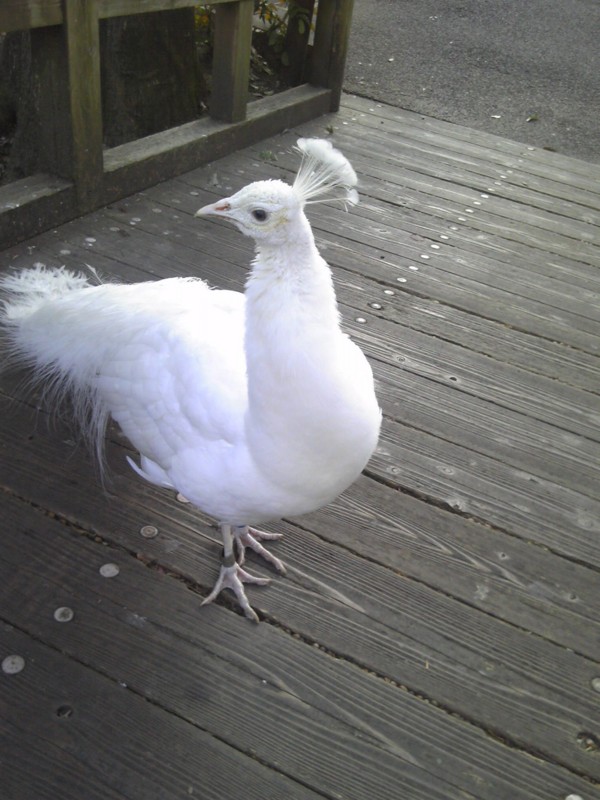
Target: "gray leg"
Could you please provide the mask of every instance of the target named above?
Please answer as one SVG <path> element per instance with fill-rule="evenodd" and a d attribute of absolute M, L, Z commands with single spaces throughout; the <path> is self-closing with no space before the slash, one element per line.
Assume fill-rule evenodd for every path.
<path fill-rule="evenodd" d="M 243 586 L 244 583 L 253 583 L 259 585 L 265 585 L 270 583 L 270 579 L 255 577 L 245 571 L 236 561 L 233 549 L 233 542 L 232 525 L 221 524 L 221 529 L 224 550 L 221 568 L 217 581 L 213 590 L 203 601 L 202 606 L 214 601 L 223 589 L 229 588 L 235 595 L 246 616 L 257 623 L 259 618 L 250 605 Z"/>

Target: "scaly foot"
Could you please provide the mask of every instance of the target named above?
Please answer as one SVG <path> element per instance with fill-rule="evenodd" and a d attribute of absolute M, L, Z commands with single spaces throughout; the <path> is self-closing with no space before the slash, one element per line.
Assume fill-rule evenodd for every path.
<path fill-rule="evenodd" d="M 245 583 L 251 583 L 261 585 L 265 585 L 271 582 L 269 579 L 256 577 L 243 570 L 241 566 L 234 561 L 230 564 L 226 564 L 224 559 L 216 584 L 212 591 L 203 601 L 201 605 L 212 603 L 223 589 L 229 588 L 235 595 L 246 616 L 253 621 L 259 622 L 259 617 L 249 604 L 243 585 Z"/>
<path fill-rule="evenodd" d="M 238 555 L 237 561 L 239 565 L 244 564 L 246 547 L 249 547 L 259 555 L 274 566 L 276 570 L 282 574 L 286 574 L 286 569 L 282 561 L 276 557 L 261 544 L 261 540 L 276 540 L 282 538 L 283 534 L 277 533 L 270 533 L 262 531 L 246 526 L 238 526 L 233 529 L 232 533 L 237 545 Z"/>
<path fill-rule="evenodd" d="M 259 620 L 258 616 L 251 607 L 245 593 L 243 583 L 250 583 L 264 585 L 271 583 L 269 579 L 256 577 L 242 569 L 246 547 L 249 547 L 275 566 L 280 573 L 285 574 L 286 570 L 282 562 L 274 556 L 261 545 L 259 539 L 272 540 L 281 538 L 281 534 L 266 533 L 244 526 L 233 527 L 229 524 L 221 523 L 220 527 L 223 539 L 223 556 L 220 574 L 213 590 L 205 599 L 201 605 L 212 603 L 223 589 L 229 588 L 235 595 L 246 616 L 257 623 Z M 234 552 L 234 539 L 237 544 L 239 558 L 236 560 Z"/>

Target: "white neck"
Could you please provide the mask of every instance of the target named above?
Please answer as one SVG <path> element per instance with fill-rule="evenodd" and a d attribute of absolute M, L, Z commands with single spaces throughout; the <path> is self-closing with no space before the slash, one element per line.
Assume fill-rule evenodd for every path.
<path fill-rule="evenodd" d="M 295 513 L 302 513 L 328 502 L 356 478 L 374 448 L 379 424 L 379 413 L 374 395 L 370 370 L 362 354 L 341 331 L 336 299 L 330 269 L 318 253 L 307 219 L 302 215 L 301 223 L 288 238 L 274 246 L 260 245 L 246 289 L 246 320 L 245 343 L 248 385 L 248 407 L 245 422 L 247 448 L 255 468 L 290 498 L 294 498 Z"/>
<path fill-rule="evenodd" d="M 270 351 L 281 342 L 287 355 L 295 349 L 282 342 L 291 338 L 300 345 L 301 340 L 307 345 L 309 340 L 327 334 L 332 337 L 339 328 L 339 318 L 330 269 L 317 250 L 311 228 L 305 216 L 301 213 L 287 235 L 273 243 L 258 243 L 251 273 L 246 286 L 247 317 L 246 322 L 246 344 L 247 356 L 252 356 L 253 347 Z"/>
<path fill-rule="evenodd" d="M 280 466 L 286 460 L 291 467 L 310 457 L 311 447 L 317 452 L 332 431 L 331 414 L 338 393 L 339 355 L 345 339 L 340 329 L 336 299 L 330 269 L 318 253 L 307 221 L 290 239 L 273 247 L 259 245 L 251 276 L 246 287 L 246 325 L 245 342 L 248 376 L 248 405 L 247 428 L 248 439 L 264 456 L 265 462 Z M 279 441 L 284 443 L 281 453 L 277 451 Z"/>

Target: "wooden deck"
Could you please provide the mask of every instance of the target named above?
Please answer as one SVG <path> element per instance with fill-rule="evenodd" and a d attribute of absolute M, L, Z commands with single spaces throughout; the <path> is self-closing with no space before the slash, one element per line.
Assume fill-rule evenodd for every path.
<path fill-rule="evenodd" d="M 333 135 L 360 175 L 362 203 L 350 212 L 317 206 L 310 213 L 321 250 L 332 265 L 346 327 L 372 360 L 385 417 L 380 447 L 363 477 L 338 501 L 317 513 L 271 526 L 287 535 L 273 549 L 289 566 L 289 575 L 248 593 L 263 622 L 253 626 L 227 599 L 199 608 L 218 571 L 219 543 L 212 523 L 169 493 L 142 483 L 125 464 L 126 442 L 112 429 L 108 448 L 112 477 L 104 492 L 84 448 L 74 444 L 68 424 L 47 425 L 36 396 L 17 394 L 15 376 L 2 377 L 2 534 L 0 538 L 0 793 L 2 800 L 288 800 L 555 800 L 600 798 L 599 311 L 600 221 L 599 167 L 347 96 L 340 111 L 132 197 L 3 252 L 3 269 L 41 263 L 80 268 L 85 262 L 124 281 L 197 274 L 222 287 L 242 288 L 252 245 L 230 228 L 191 217 L 197 208 L 257 178 L 290 176 L 298 161 L 289 151 L 298 135 Z M 118 574 L 105 578 L 103 565 L 117 565 Z"/>

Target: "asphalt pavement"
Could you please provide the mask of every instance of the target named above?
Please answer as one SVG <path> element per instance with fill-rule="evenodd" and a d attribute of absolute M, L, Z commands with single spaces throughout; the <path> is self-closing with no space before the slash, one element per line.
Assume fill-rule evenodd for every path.
<path fill-rule="evenodd" d="M 424 114 L 594 162 L 600 162 L 600 0 L 355 0 L 352 31 L 346 70 L 345 90 Z"/>

